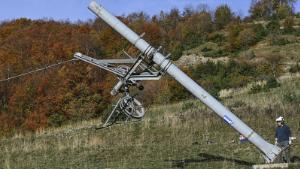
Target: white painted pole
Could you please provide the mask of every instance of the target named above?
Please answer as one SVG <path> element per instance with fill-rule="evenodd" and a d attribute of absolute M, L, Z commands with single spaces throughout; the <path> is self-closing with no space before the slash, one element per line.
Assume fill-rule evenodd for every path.
<path fill-rule="evenodd" d="M 139 36 L 118 19 L 94 1 L 89 5 L 89 9 L 93 12 L 99 17 L 130 42 L 142 52 L 146 55 L 152 58 L 155 63 L 161 66 L 161 68 L 165 70 L 182 85 L 205 104 L 213 110 L 223 119 L 241 134 L 248 138 L 248 140 L 252 143 L 264 154 L 267 163 L 273 162 L 281 151 L 281 149 L 276 146 L 271 144 L 266 141 L 249 127 L 229 110 L 213 97 L 182 71 L 168 60 L 167 58 L 160 53 L 148 43 Z"/>

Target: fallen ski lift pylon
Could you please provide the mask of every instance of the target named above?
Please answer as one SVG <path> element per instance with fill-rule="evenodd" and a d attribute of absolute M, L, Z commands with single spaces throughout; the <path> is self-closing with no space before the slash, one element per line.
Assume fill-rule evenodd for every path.
<path fill-rule="evenodd" d="M 282 152 L 283 150 L 275 145 L 269 143 L 235 115 L 207 92 L 193 80 L 189 77 L 169 60 L 169 58 L 160 53 L 159 49 L 153 47 L 140 36 L 138 35 L 118 19 L 100 5 L 93 1 L 89 4 L 89 8 L 93 13 L 99 17 L 138 49 L 139 49 L 141 53 L 137 60 L 134 62 L 133 66 L 126 71 L 114 68 L 112 69 L 108 69 L 110 64 L 99 61 L 95 64 L 95 60 L 91 62 L 90 58 L 79 53 L 75 54 L 75 58 L 83 60 L 87 59 L 86 61 L 103 68 L 115 73 L 119 73 L 119 81 L 110 94 L 115 95 L 131 84 L 135 84 L 139 81 L 149 78 L 157 80 L 161 78 L 161 72 L 166 72 L 176 80 L 189 91 L 210 108 L 233 128 L 245 137 L 260 150 L 265 159 L 266 163 L 270 163 L 275 162 Z M 160 67 L 161 71 L 147 72 L 147 68 L 152 66 L 154 63 Z M 141 72 L 137 74 L 136 70 L 143 65 L 146 68 Z M 129 99 L 129 103 L 133 102 L 133 99 Z M 126 101 L 125 108 L 128 103 Z M 142 62 L 146 63 L 145 66 Z M 146 62 L 146 60 L 151 62 Z"/>

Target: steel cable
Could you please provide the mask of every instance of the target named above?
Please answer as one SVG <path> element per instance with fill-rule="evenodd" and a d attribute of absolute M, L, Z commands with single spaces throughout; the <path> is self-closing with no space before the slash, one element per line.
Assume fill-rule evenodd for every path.
<path fill-rule="evenodd" d="M 46 66 L 47 67 L 40 68 L 35 70 L 20 74 L 15 76 L 9 77 L 6 79 L 4 79 L 0 80 L 0 82 L 4 82 L 19 78 L 21 78 L 21 77 L 36 73 L 40 71 L 43 71 L 49 69 L 54 68 L 61 65 L 71 62 L 77 61 L 79 59 L 72 59 L 68 60 L 60 62 L 50 65 Z"/>

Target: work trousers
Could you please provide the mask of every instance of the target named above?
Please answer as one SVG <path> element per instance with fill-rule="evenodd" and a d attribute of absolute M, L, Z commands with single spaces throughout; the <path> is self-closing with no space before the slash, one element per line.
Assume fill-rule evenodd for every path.
<path fill-rule="evenodd" d="M 283 162 L 290 163 L 290 152 L 289 141 L 282 141 L 284 142 L 280 142 L 276 145 L 282 149 L 284 149 L 284 151 L 282 152 L 280 160 L 282 160 L 279 162 Z"/>

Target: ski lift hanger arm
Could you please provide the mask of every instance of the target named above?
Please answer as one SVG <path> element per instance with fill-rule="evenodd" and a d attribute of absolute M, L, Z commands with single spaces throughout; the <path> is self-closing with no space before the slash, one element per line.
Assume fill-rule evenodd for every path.
<path fill-rule="evenodd" d="M 114 68 L 112 64 L 113 63 L 108 62 L 108 60 L 98 60 L 88 56 L 84 55 L 80 53 L 76 53 L 74 56 L 74 58 L 75 58 L 88 63 L 93 65 L 110 72 L 115 74 L 121 77 L 125 76 L 125 74 L 118 69 Z M 119 61 L 113 60 L 115 61 L 114 63 L 121 62 Z M 130 61 L 126 60 L 126 63 Z M 123 60 L 125 60 L 124 58 Z M 131 60 L 130 62 L 132 62 Z"/>
<path fill-rule="evenodd" d="M 142 64 L 143 60 L 142 55 L 141 57 L 140 55 L 138 59 L 133 58 L 129 55 L 131 59 L 114 59 L 100 60 L 84 55 L 80 53 L 76 53 L 73 58 L 75 58 L 88 63 L 96 66 L 100 68 L 115 74 L 120 77 L 124 79 L 121 80 L 125 82 L 128 81 L 132 81 L 155 80 L 159 80 L 161 77 L 161 73 L 155 69 L 153 70 L 148 69 Z M 124 72 L 119 67 L 115 67 L 115 64 L 133 64 L 129 69 L 129 70 Z M 136 74 L 134 73 L 139 66 L 140 66 L 145 69 L 147 69 L 147 71 L 140 73 Z"/>

